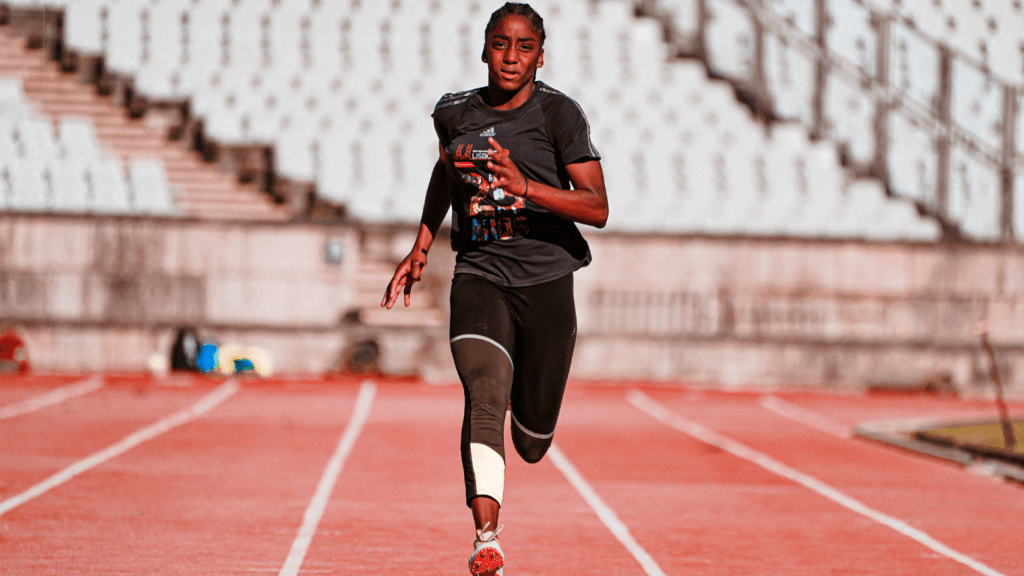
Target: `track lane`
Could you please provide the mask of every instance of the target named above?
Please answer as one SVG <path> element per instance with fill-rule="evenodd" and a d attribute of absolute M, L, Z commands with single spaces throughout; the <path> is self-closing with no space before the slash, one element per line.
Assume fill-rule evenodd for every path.
<path fill-rule="evenodd" d="M 279 573 L 318 481 L 352 413 L 358 382 L 254 382 L 204 417 L 137 448 L 0 518 L 0 553 L 5 571 L 13 574 L 144 573 L 195 574 Z M 960 574 L 969 572 L 890 530 L 820 498 L 804 488 L 659 423 L 624 402 L 625 388 L 570 384 L 555 442 L 666 574 Z M 464 503 L 458 446 L 462 407 L 460 387 L 381 382 L 370 420 L 354 446 L 325 509 L 299 574 L 463 573 L 472 542 L 471 516 Z M 684 415 L 774 456 L 922 529 L 1009 574 L 1024 573 L 1014 562 L 1017 549 L 1005 541 L 983 542 L 1007 522 L 1006 503 L 1022 492 L 950 466 L 857 440 L 845 440 L 816 431 L 763 409 L 759 395 L 647 388 L 648 392 Z M 523 464 L 509 444 L 508 480 L 501 538 L 511 575 L 547 575 L 566 566 L 596 575 L 642 575 L 642 569 L 551 462 Z M 0 468 L 7 466 L 3 430 L 31 425 L 19 431 L 51 460 L 62 450 L 81 458 L 90 442 L 75 433 L 100 434 L 148 414 L 153 421 L 209 392 L 210 387 L 165 389 L 118 385 L 0 425 Z M 979 495 L 1000 498 L 1001 508 L 988 501 L 964 502 L 964 476 Z M 810 395 L 799 403 L 810 410 L 818 399 Z M 62 432 L 52 439 L 47 424 Z M 19 457 L 31 460 L 31 446 Z"/>
<path fill-rule="evenodd" d="M 349 416 L 356 391 L 355 385 L 267 385 L 252 383 L 207 415 L 136 448 L 1 518 L 0 554 L 12 574 L 60 573 L 199 574 L 277 573 L 284 562 L 322 470 Z M 190 395 L 191 390 L 173 390 L 172 394 Z"/>
<path fill-rule="evenodd" d="M 171 390 L 154 387 L 146 379 L 128 383 L 108 384 L 93 393 L 73 398 L 43 410 L 0 421 L 0 500 L 9 498 L 74 463 L 121 440 L 126 436 L 166 416 L 190 405 L 209 392 L 217 382 L 211 382 L 185 390 Z"/>
<path fill-rule="evenodd" d="M 747 462 L 674 431 L 623 402 L 624 388 L 572 388 L 567 396 L 556 440 L 594 487 L 667 574 L 821 574 L 822 565 L 812 563 L 821 548 L 835 539 L 860 539 L 871 528 L 860 522 L 842 523 L 846 516 L 834 510 L 825 510 L 826 520 L 837 529 L 808 538 L 801 532 L 804 521 L 800 508 L 805 496 L 798 487 Z M 847 574 L 873 574 L 869 567 L 858 573 L 855 568 Z M 766 530 L 769 516 L 773 526 Z M 803 572 L 808 563 L 814 568 Z"/>
<path fill-rule="evenodd" d="M 95 376 L 91 374 L 76 375 L 70 374 L 38 374 L 30 373 L 25 375 L 18 375 L 0 374 L 0 409 L 52 391 L 56 389 Z"/>
<path fill-rule="evenodd" d="M 888 528 L 844 509 L 796 484 L 761 469 L 750 470 L 751 464 L 666 427 L 623 402 L 623 389 L 576 388 L 567 398 L 557 440 L 595 487 L 667 573 L 742 574 L 756 573 L 775 574 L 868 574 L 893 573 L 898 561 L 905 573 L 960 574 L 963 567 L 909 541 L 904 542 Z M 664 393 L 706 419 L 729 404 L 730 394 L 708 401 L 708 395 L 676 390 Z M 767 414 L 751 394 L 746 403 Z M 572 409 L 586 396 L 587 410 Z M 641 419 L 623 412 L 627 408 L 636 412 Z M 770 436 L 771 429 L 760 428 L 760 434 Z M 644 444 L 628 446 L 628 438 Z M 742 428 L 749 423 L 741 421 L 735 424 Z"/>
<path fill-rule="evenodd" d="M 50 390 L 44 393 L 29 397 L 14 403 L 0 406 L 0 421 L 21 416 L 58 405 L 69 400 L 101 389 L 105 384 L 104 379 L 99 375 L 94 375 Z"/>
<path fill-rule="evenodd" d="M 459 447 L 463 391 L 457 386 L 434 387 L 415 384 L 380 385 L 374 411 L 341 476 L 307 555 L 303 572 L 366 575 L 405 573 L 446 575 L 465 573 L 474 535 L 471 515 L 465 503 Z M 506 493 L 500 521 L 506 527 L 500 536 L 509 574 L 549 576 L 554 567 L 586 567 L 590 574 L 641 574 L 640 568 L 553 465 L 546 460 L 537 465 L 527 465 L 516 456 L 507 435 Z"/>
<path fill-rule="evenodd" d="M 992 538 L 996 534 L 1011 534 L 1024 506 L 1024 492 L 1019 487 L 996 482 L 970 473 L 956 466 L 858 439 L 845 440 L 810 428 L 762 409 L 756 395 L 712 393 L 698 410 L 678 392 L 653 391 L 651 396 L 676 413 L 766 454 L 789 466 L 820 480 L 875 509 L 899 519 L 961 552 L 1005 574 L 1021 573 L 1024 569 L 1016 542 L 1011 538 Z M 883 555 L 894 566 L 912 567 L 921 561 L 931 563 L 934 553 L 902 537 L 895 537 Z M 961 573 L 963 567 L 940 566 L 928 569 L 933 573 Z M 940 401 L 937 407 L 945 411 L 955 407 Z M 875 409 L 894 410 L 879 401 Z M 905 404 L 895 409 L 907 409 Z"/>

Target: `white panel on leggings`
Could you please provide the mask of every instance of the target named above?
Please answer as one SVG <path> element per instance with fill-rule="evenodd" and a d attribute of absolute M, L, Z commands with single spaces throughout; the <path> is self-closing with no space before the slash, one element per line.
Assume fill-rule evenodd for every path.
<path fill-rule="evenodd" d="M 470 444 L 472 462 L 476 483 L 477 494 L 494 498 L 501 505 L 503 496 L 505 464 L 503 458 L 493 449 L 485 445 L 477 443 Z"/>

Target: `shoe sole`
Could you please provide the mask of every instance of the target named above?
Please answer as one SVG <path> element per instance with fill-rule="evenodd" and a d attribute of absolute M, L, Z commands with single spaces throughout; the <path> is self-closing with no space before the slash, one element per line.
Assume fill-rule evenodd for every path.
<path fill-rule="evenodd" d="M 483 576 L 496 574 L 503 566 L 503 556 L 499 551 L 493 548 L 484 548 L 476 556 L 470 569 L 473 576 Z"/>

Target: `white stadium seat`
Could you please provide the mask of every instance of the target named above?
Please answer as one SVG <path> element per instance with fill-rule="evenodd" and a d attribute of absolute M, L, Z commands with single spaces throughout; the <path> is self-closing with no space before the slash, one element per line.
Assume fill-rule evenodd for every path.
<path fill-rule="evenodd" d="M 146 4 L 146 0 L 116 0 L 109 5 L 108 12 L 108 25 L 106 55 L 106 65 L 112 70 L 121 74 L 134 75 L 139 69 L 142 57 L 143 41 L 142 11 Z"/>
<path fill-rule="evenodd" d="M 129 167 L 129 181 L 134 208 L 143 214 L 158 215 L 173 215 L 176 211 L 163 164 L 157 159 L 133 158 Z"/>
<path fill-rule="evenodd" d="M 99 159 L 102 154 L 101 146 L 97 139 L 94 125 L 90 119 L 65 116 L 60 121 L 58 127 L 58 138 L 57 143 L 60 155 L 64 160 L 84 164 Z"/>
<path fill-rule="evenodd" d="M 105 214 L 129 214 L 132 210 L 128 186 L 125 180 L 124 168 L 120 160 L 108 159 L 90 165 L 85 177 L 91 200 L 91 210 L 96 213 Z"/>
<path fill-rule="evenodd" d="M 20 147 L 24 158 L 44 162 L 59 156 L 59 152 L 52 126 L 49 120 L 37 117 L 21 119 L 15 126 L 15 136 L 20 143 Z"/>
<path fill-rule="evenodd" d="M 52 206 L 55 211 L 66 213 L 83 213 L 89 210 L 89 193 L 85 178 L 86 165 L 75 162 L 54 161 L 48 166 L 53 186 L 53 197 Z"/>
<path fill-rule="evenodd" d="M 0 114 L 0 161 L 20 155 L 18 148 L 18 144 L 14 137 L 13 132 L 14 127 L 10 120 Z"/>
<path fill-rule="evenodd" d="M 90 55 L 101 55 L 104 49 L 103 40 L 103 23 L 101 10 L 109 4 L 109 0 L 77 0 L 68 4 L 65 19 L 65 39 L 69 47 L 83 54 Z"/>
<path fill-rule="evenodd" d="M 8 204 L 11 210 L 26 212 L 40 212 L 48 210 L 51 206 L 51 188 L 44 161 L 23 159 L 6 162 L 5 171 L 10 182 L 10 191 L 8 199 Z"/>

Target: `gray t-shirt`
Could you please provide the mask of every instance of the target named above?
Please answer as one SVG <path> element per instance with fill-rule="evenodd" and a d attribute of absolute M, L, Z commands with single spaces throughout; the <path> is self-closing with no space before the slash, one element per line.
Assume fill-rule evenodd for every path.
<path fill-rule="evenodd" d="M 481 96 L 485 88 L 444 95 L 436 105 L 433 115 L 437 135 L 448 156 L 447 175 L 452 193 L 452 247 L 457 253 L 455 272 L 480 275 L 506 287 L 530 286 L 556 279 L 587 265 L 592 260 L 589 248 L 574 222 L 556 215 L 528 200 L 505 194 L 502 189 L 489 186 L 493 176 L 486 168 L 489 136 L 496 139 L 527 179 L 567 190 L 571 185 L 565 165 L 601 158 L 590 140 L 589 126 L 582 110 L 576 101 L 538 81 L 527 102 L 512 110 L 497 110 L 486 104 Z"/>

